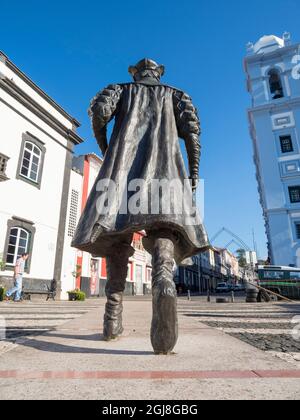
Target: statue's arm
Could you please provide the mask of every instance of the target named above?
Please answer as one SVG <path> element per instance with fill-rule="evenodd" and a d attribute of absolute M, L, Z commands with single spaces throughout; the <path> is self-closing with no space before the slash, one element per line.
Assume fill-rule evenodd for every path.
<path fill-rule="evenodd" d="M 113 118 L 117 109 L 118 103 L 119 103 L 122 91 L 122 87 L 119 85 L 110 85 L 101 91 L 94 97 L 92 101 L 88 112 L 91 118 L 92 125 L 95 137 L 104 157 L 108 147 L 107 136 L 107 125 Z"/>
<path fill-rule="evenodd" d="M 179 137 L 185 141 L 189 164 L 190 177 L 193 181 L 193 187 L 196 188 L 199 175 L 199 165 L 201 148 L 199 139 L 201 134 L 200 121 L 197 113 L 197 109 L 193 105 L 190 97 L 184 93 L 177 91 L 174 95 L 174 106 L 177 128 Z"/>

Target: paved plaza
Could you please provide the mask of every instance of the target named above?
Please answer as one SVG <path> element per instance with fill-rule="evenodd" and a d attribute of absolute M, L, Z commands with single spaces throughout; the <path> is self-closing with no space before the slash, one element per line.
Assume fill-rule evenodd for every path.
<path fill-rule="evenodd" d="M 101 331 L 105 300 L 97 299 L 84 302 L 50 302 L 38 301 L 19 303 L 0 303 L 1 325 L 6 324 L 6 340 L 0 341 L 0 399 L 7 399 L 167 399 L 298 399 L 300 395 L 300 342 L 293 337 L 292 330 L 295 326 L 292 322 L 300 313 L 300 304 L 273 303 L 269 304 L 246 304 L 239 300 L 233 304 L 206 303 L 205 298 L 194 297 L 190 302 L 185 298 L 178 299 L 179 327 L 179 341 L 172 356 L 154 356 L 149 338 L 151 316 L 151 297 L 126 298 L 124 305 L 124 335 L 120 340 L 113 342 L 102 341 Z"/>

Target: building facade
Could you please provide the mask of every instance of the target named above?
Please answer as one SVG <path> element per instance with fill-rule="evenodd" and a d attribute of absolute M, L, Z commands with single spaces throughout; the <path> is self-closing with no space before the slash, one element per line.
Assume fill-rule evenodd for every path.
<path fill-rule="evenodd" d="M 252 104 L 248 112 L 250 129 L 254 150 L 254 159 L 261 203 L 264 217 L 268 242 L 270 264 L 300 267 L 300 76 L 298 63 L 300 59 L 300 44 L 292 44 L 290 34 L 285 33 L 282 39 L 272 35 L 262 37 L 257 43 L 248 45 L 248 54 L 244 62 L 247 79 L 247 87 L 252 99 Z"/>
<path fill-rule="evenodd" d="M 61 287 L 67 204 L 74 146 L 84 141 L 75 133 L 80 124 L 35 84 L 4 54 L 0 52 L 0 219 L 0 257 L 3 269 L 0 273 L 0 283 L 10 288 L 13 282 L 13 269 L 17 258 L 24 252 L 30 252 L 30 257 L 27 262 L 24 283 L 30 288 L 39 287 L 39 283 L 48 284 L 55 278 L 58 283 L 58 292 Z"/>
<path fill-rule="evenodd" d="M 67 292 L 73 290 L 77 287 L 77 277 L 81 275 L 81 267 L 78 266 L 78 259 L 79 255 L 76 249 L 72 248 L 71 245 L 72 239 L 75 232 L 76 226 L 80 216 L 83 184 L 83 173 L 72 167 L 70 178 L 70 185 L 67 203 L 67 216 L 65 226 L 65 239 L 64 243 L 63 254 L 61 292 L 61 299 L 66 300 L 68 296 Z"/>
<path fill-rule="evenodd" d="M 211 246 L 208 250 L 192 258 L 195 265 L 187 267 L 178 267 L 174 278 L 177 289 L 179 293 L 184 293 L 188 290 L 195 293 L 205 293 L 209 290 L 214 291 L 219 283 L 224 282 L 235 284 L 239 282 L 243 279 L 237 258 L 228 250 Z"/>

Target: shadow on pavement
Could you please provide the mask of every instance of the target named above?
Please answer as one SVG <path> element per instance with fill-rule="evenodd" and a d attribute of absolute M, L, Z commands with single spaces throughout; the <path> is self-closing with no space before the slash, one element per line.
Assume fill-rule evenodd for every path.
<path fill-rule="evenodd" d="M 141 356 L 154 355 L 154 353 L 150 351 L 121 350 L 92 348 L 83 347 L 67 345 L 45 341 L 40 340 L 38 339 L 32 338 L 27 340 L 24 342 L 18 344 L 20 345 L 45 352 L 62 353 L 67 353 L 74 354 L 78 353 L 85 354 L 100 354 L 119 355 L 123 355 L 127 356 L 130 355 Z M 100 334 L 96 334 L 88 336 L 77 336 L 58 334 L 49 334 L 47 333 L 42 335 L 46 338 L 56 337 L 59 338 L 76 339 L 80 339 L 92 341 L 97 341 L 101 342 L 102 337 Z"/>
<path fill-rule="evenodd" d="M 288 303 L 281 302 L 277 303 L 277 306 L 285 310 L 290 312 L 292 314 L 299 315 L 300 313 L 300 303 L 297 302 L 293 303 Z"/>
<path fill-rule="evenodd" d="M 50 331 L 45 334 L 45 336 L 50 337 L 55 337 L 59 338 L 76 340 L 93 341 L 104 341 L 103 336 L 103 335 L 99 333 L 87 335 L 80 335 L 64 334 L 58 333 L 54 331 Z"/>

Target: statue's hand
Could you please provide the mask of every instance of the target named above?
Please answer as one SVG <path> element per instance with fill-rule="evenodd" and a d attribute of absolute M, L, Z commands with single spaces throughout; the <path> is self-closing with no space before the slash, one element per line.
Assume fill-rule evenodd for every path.
<path fill-rule="evenodd" d="M 103 158 L 108 148 L 108 144 L 107 139 L 106 132 L 103 132 L 103 131 L 99 133 L 98 132 L 96 137 L 98 145 L 102 153 L 103 156 Z"/>

